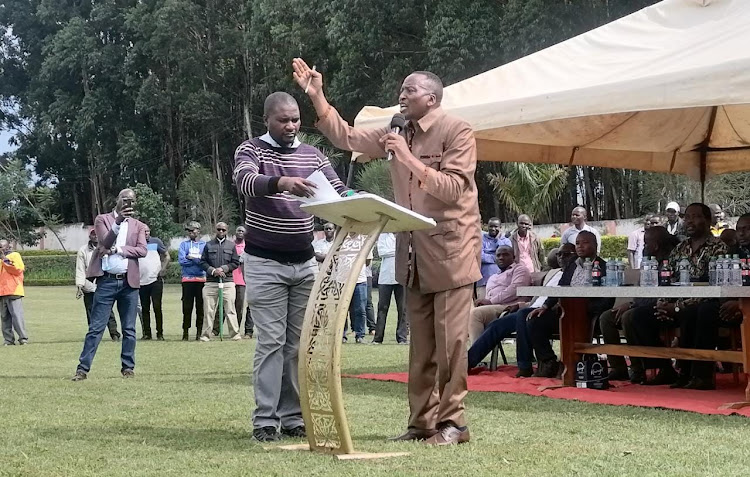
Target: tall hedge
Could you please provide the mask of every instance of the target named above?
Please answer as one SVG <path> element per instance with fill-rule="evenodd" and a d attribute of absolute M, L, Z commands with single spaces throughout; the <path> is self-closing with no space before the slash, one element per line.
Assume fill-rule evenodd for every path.
<path fill-rule="evenodd" d="M 28 286 L 41 286 L 48 285 L 73 286 L 75 283 L 75 255 L 33 255 L 27 256 L 25 252 L 21 252 L 26 268 L 24 276 L 24 283 Z M 180 283 L 181 272 L 179 264 L 175 262 L 171 262 L 168 267 L 167 274 L 165 278 L 165 283 Z"/>
<path fill-rule="evenodd" d="M 607 235 L 601 237 L 602 244 L 599 256 L 605 259 L 612 258 L 627 258 L 627 236 L 613 236 Z M 552 248 L 559 247 L 560 243 L 560 238 L 549 238 L 542 240 L 545 250 L 549 252 Z"/>

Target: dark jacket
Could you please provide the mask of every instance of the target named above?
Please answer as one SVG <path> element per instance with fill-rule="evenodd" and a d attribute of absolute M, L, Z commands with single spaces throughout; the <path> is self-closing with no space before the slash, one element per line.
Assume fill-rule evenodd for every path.
<path fill-rule="evenodd" d="M 588 298 L 588 312 L 589 316 L 598 316 L 605 311 L 612 308 L 616 299 L 612 298 Z M 559 286 L 570 286 L 572 278 L 577 266 L 576 260 L 570 263 L 565 269 L 559 283 Z M 598 256 L 591 262 L 598 261 L 601 269 L 602 277 L 603 279 L 606 275 L 606 262 L 602 258 Z M 549 310 L 558 303 L 559 298 L 549 297 L 544 304 Z"/>
<path fill-rule="evenodd" d="M 233 282 L 232 272 L 240 265 L 239 258 L 234 243 L 227 238 L 221 243 L 215 238 L 205 244 L 200 263 L 200 267 L 206 271 L 206 282 L 218 282 L 219 278 L 212 275 L 214 269 L 219 268 L 225 270 L 226 276 L 223 280 L 225 282 Z"/>

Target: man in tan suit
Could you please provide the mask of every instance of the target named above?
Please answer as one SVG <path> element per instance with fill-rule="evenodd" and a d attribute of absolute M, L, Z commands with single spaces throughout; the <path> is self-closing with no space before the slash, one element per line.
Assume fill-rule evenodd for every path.
<path fill-rule="evenodd" d="M 113 306 L 116 301 L 121 322 L 122 335 L 121 372 L 124 378 L 134 378 L 136 336 L 135 321 L 139 297 L 140 277 L 138 259 L 146 256 L 147 252 L 144 224 L 132 217 L 136 199 L 134 191 L 130 189 L 123 189 L 118 196 L 116 206 L 113 212 L 97 216 L 94 225 L 98 242 L 88 265 L 86 277 L 97 283 L 92 305 L 91 320 L 80 359 L 73 381 L 86 380 Z"/>
<path fill-rule="evenodd" d="M 396 203 L 436 220 L 437 226 L 433 229 L 398 234 L 396 250 L 396 279 L 407 288 L 407 307 L 411 330 L 409 378 L 408 390 L 410 407 L 410 417 L 407 431 L 395 440 L 427 440 L 427 444 L 446 445 L 467 442 L 470 436 L 466 423 L 463 400 L 467 392 L 466 345 L 474 282 L 480 279 L 480 221 L 475 180 L 476 146 L 472 130 L 466 122 L 448 115 L 441 109 L 442 81 L 430 72 L 414 72 L 403 81 L 399 97 L 400 110 L 408 121 L 402 136 L 385 128 L 366 130 L 352 129 L 327 101 L 323 93 L 322 74 L 311 69 L 300 58 L 293 61 L 294 79 L 309 94 L 319 118 L 317 126 L 337 148 L 361 152 L 370 157 L 385 157 L 389 150 L 394 154 L 390 166 Z"/>

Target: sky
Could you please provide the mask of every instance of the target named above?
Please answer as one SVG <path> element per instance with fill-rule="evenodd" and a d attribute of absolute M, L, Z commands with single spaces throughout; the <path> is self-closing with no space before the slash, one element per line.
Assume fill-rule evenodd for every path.
<path fill-rule="evenodd" d="M 8 140 L 12 137 L 13 133 L 10 131 L 1 130 L 0 133 L 0 154 L 11 151 L 16 148 L 8 144 Z"/>

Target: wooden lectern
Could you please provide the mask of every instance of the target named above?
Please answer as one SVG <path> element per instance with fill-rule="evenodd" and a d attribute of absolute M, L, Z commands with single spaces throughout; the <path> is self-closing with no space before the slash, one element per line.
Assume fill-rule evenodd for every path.
<path fill-rule="evenodd" d="M 354 196 L 302 205 L 302 209 L 340 227 L 315 282 L 306 310 L 299 350 L 299 378 L 301 407 L 310 445 L 281 446 L 286 449 L 311 450 L 335 455 L 340 459 L 372 458 L 405 455 L 405 453 L 371 454 L 356 453 L 352 443 L 343 402 L 340 371 L 342 339 L 349 308 L 357 277 L 378 237 L 381 232 L 404 232 L 435 227 L 435 221 L 372 194 L 359 194 Z M 344 280 L 337 272 L 342 260 L 340 248 L 345 238 L 352 232 L 368 236 L 350 266 Z"/>

